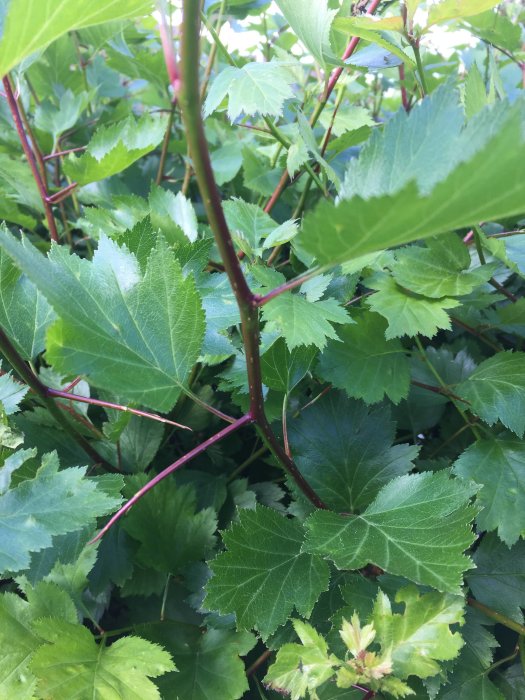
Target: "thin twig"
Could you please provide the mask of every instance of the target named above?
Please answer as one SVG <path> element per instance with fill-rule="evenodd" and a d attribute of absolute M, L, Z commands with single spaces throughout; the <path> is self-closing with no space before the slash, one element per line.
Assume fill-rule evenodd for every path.
<path fill-rule="evenodd" d="M 106 532 L 137 502 L 148 492 L 169 475 L 206 450 L 212 445 L 218 442 L 245 425 L 253 422 L 252 416 L 248 413 L 240 418 L 232 424 L 223 429 L 198 445 L 158 474 L 148 482 L 121 508 L 117 512 L 100 531 L 88 544 L 92 544 L 101 539 Z"/>
<path fill-rule="evenodd" d="M 473 598 L 470 596 L 467 600 L 467 604 L 483 612 L 486 616 L 490 618 L 523 636 L 525 633 L 525 626 L 517 622 L 505 615 L 487 606 Z"/>

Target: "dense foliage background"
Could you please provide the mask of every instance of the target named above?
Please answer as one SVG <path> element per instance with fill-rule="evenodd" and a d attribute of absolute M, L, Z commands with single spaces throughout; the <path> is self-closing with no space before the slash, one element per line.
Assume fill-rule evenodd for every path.
<path fill-rule="evenodd" d="M 191 0 L 153 8 L 147 0 L 9 0 L 0 5 L 0 220 L 0 574 L 0 695 L 1 699 L 202 700 L 405 697 L 434 700 L 525 699 L 525 443 L 525 128 L 523 3 L 485 0 L 395 1 L 295 0 Z"/>

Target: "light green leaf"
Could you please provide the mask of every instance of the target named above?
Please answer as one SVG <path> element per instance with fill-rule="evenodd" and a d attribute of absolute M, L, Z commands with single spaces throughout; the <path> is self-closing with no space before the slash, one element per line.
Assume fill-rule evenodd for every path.
<path fill-rule="evenodd" d="M 292 240 L 297 235 L 299 230 L 297 221 L 291 219 L 284 222 L 273 230 L 266 238 L 263 244 L 263 249 L 268 249 L 278 245 L 282 245 Z"/>
<path fill-rule="evenodd" d="M 45 619 L 34 624 L 40 635 L 49 642 L 38 649 L 31 662 L 31 669 L 38 680 L 38 689 L 43 697 L 51 697 L 55 700 L 70 700 L 75 697 L 117 697 L 121 700 L 160 700 L 159 691 L 149 678 L 155 678 L 175 668 L 168 653 L 158 646 L 138 637 L 123 637 L 108 647 L 101 647 L 85 627 L 58 620 Z"/>
<path fill-rule="evenodd" d="M 326 66 L 326 62 L 334 62 L 334 56 L 330 43 L 330 29 L 337 11 L 328 9 L 328 0 L 277 0 L 276 3 L 294 32 L 321 66 Z"/>
<path fill-rule="evenodd" d="M 490 425 L 500 421 L 521 438 L 525 431 L 525 353 L 505 351 L 497 354 L 481 363 L 468 378 L 457 387 L 456 393 L 471 404 L 470 410 Z"/>
<path fill-rule="evenodd" d="M 391 420 L 390 411 L 384 407 L 370 409 L 360 402 L 349 400 L 339 392 L 332 391 L 288 423 L 289 437 L 293 456 L 303 476 L 330 508 L 338 511 L 358 513 L 364 510 L 378 494 L 379 490 L 393 478 L 407 473 L 413 469 L 412 461 L 417 455 L 417 447 L 406 445 L 392 445 L 395 435 L 395 425 Z"/>
<path fill-rule="evenodd" d="M 463 624 L 464 608 L 464 597 L 434 592 L 420 595 L 415 585 L 397 591 L 395 602 L 404 604 L 403 614 L 392 613 L 390 603 L 384 593 L 379 592 L 374 609 L 372 619 L 383 654 L 388 653 L 392 660 L 394 676 L 404 679 L 412 675 L 424 678 L 436 675 L 441 670 L 438 661 L 446 661 L 456 658 L 463 644 L 463 640 L 458 632 L 451 632 L 450 625 Z"/>
<path fill-rule="evenodd" d="M 341 307 L 335 299 L 330 298 L 315 302 L 309 302 L 303 295 L 286 292 L 273 299 L 263 306 L 263 318 L 267 323 L 266 330 L 276 330 L 285 338 L 289 351 L 301 345 L 315 345 L 321 350 L 325 347 L 328 337 L 337 341 L 338 337 L 331 323 L 344 324 L 353 322 L 343 307 Z"/>
<path fill-rule="evenodd" d="M 389 323 L 385 334 L 387 339 L 401 337 L 405 335 L 414 336 L 419 334 L 431 338 L 437 333 L 438 329 L 450 329 L 451 322 L 446 310 L 461 305 L 458 300 L 449 298 L 431 299 L 411 293 L 400 287 L 392 277 L 382 273 L 379 273 L 367 280 L 367 285 L 376 290 L 376 293 L 367 298 L 366 303 L 372 310 L 385 317 Z"/>
<path fill-rule="evenodd" d="M 4 250 L 0 248 L 0 324 L 8 335 L 15 346 L 25 360 L 32 360 L 45 348 L 45 334 L 49 325 L 55 318 L 54 312 L 42 294 L 26 276 L 21 274 L 11 259 Z M 4 225 L 0 225 L 0 232 L 10 235 Z"/>
<path fill-rule="evenodd" d="M 17 412 L 19 409 L 19 405 L 28 391 L 29 387 L 14 380 L 10 372 L 0 374 L 0 403 L 7 416 Z"/>
<path fill-rule="evenodd" d="M 468 29 L 475 35 L 487 42 L 506 49 L 511 52 L 519 50 L 521 43 L 521 28 L 519 23 L 515 23 L 508 17 L 498 12 L 488 11 L 481 14 L 477 14 L 468 18 L 467 23 Z"/>
<path fill-rule="evenodd" d="M 36 456 L 37 451 L 33 449 L 21 449 L 9 455 L 4 461 L 0 469 L 0 495 L 6 492 L 9 488 L 12 474 L 23 465 L 31 458 Z"/>
<path fill-rule="evenodd" d="M 355 324 L 339 329 L 339 336 L 342 342 L 328 341 L 327 347 L 320 357 L 318 372 L 320 376 L 338 388 L 345 390 L 349 397 L 361 399 L 370 404 L 382 401 L 385 395 L 395 404 L 408 395 L 410 380 L 408 361 L 405 355 L 403 346 L 399 340 L 386 340 L 385 335 L 387 324 L 379 314 L 364 312 L 354 317 Z"/>
<path fill-rule="evenodd" d="M 37 552 L 51 545 L 53 536 L 77 530 L 88 524 L 94 524 L 96 518 L 111 512 L 119 505 L 120 499 L 111 497 L 98 487 L 94 480 L 85 478 L 86 468 L 79 467 L 58 471 L 59 466 L 56 452 L 43 457 L 41 465 L 34 478 L 26 480 L 0 496 L 0 571 L 18 571 L 28 567 L 30 562 L 30 552 Z"/>
<path fill-rule="evenodd" d="M 4 5 L 1 14 L 5 13 L 3 20 L 3 32 L 0 42 L 0 76 L 4 75 L 25 58 L 34 52 L 45 47 L 59 37 L 69 31 L 110 21 L 127 19 L 147 14 L 151 9 L 151 0 L 95 0 L 89 3 L 73 3 L 68 0 L 48 0 L 44 2 L 37 0 L 12 0 Z"/>
<path fill-rule="evenodd" d="M 436 473 L 413 474 L 393 479 L 379 493 L 376 499 L 360 516 L 344 516 L 328 511 L 317 511 L 305 522 L 309 533 L 303 550 L 329 557 L 339 569 L 359 569 L 370 562 L 390 573 L 403 576 L 418 583 L 429 585 L 442 591 L 456 593 L 460 591 L 463 572 L 472 566 L 470 560 L 463 553 L 475 539 L 469 525 L 476 511 L 466 503 L 476 490 L 471 485 L 456 479 L 451 479 L 446 469 Z"/>
<path fill-rule="evenodd" d="M 396 261 L 393 268 L 393 277 L 400 286 L 420 295 L 433 298 L 460 296 L 468 294 L 477 286 L 484 284 L 493 274 L 497 266 L 493 264 L 481 265 L 469 271 L 471 260 L 468 249 L 463 243 L 459 237 L 453 234 L 427 239 L 425 248 L 413 245 L 396 251 Z"/>
<path fill-rule="evenodd" d="M 182 192 L 178 192 L 176 195 L 172 192 L 158 187 L 154 187 L 149 198 L 149 203 L 151 211 L 150 215 L 153 226 L 161 229 L 170 241 L 173 236 L 173 228 L 179 227 L 190 242 L 195 242 L 198 236 L 197 219 L 192 203 L 186 198 Z"/>
<path fill-rule="evenodd" d="M 442 125 L 438 131 L 434 130 L 436 118 L 422 119 L 427 110 L 433 111 L 433 104 L 422 102 L 421 114 L 416 110 L 408 117 L 397 117 L 391 129 L 386 128 L 383 136 L 375 131 L 365 154 L 352 167 L 343 187 L 344 199 L 337 206 L 324 200 L 304 221 L 302 232 L 298 240 L 307 252 L 315 256 L 319 263 L 332 265 L 369 253 L 477 223 L 522 213 L 525 196 L 525 140 L 522 127 L 523 104 L 520 100 L 511 108 L 502 103 L 483 110 L 470 120 L 458 141 L 459 116 L 456 110 L 445 108 L 447 101 L 441 96 L 434 106 L 440 112 L 444 109 Z M 416 142 L 413 118 L 423 125 Z M 414 143 L 421 144 L 421 152 L 414 148 Z M 391 157 L 395 148 L 400 157 Z M 430 137 L 425 131 L 427 125 L 430 129 Z"/>
<path fill-rule="evenodd" d="M 208 116 L 216 110 L 227 95 L 229 99 L 228 106 L 228 117 L 233 122 L 244 113 L 248 116 L 256 115 L 278 117 L 282 116 L 284 101 L 295 96 L 291 86 L 294 81 L 293 74 L 287 69 L 285 64 L 275 61 L 257 63 L 247 63 L 241 68 L 229 66 L 222 70 L 212 84 L 204 104 L 204 116 Z"/>
<path fill-rule="evenodd" d="M 522 624 L 524 620 L 522 608 L 525 608 L 525 542 L 521 539 L 511 548 L 502 543 L 494 533 L 487 533 L 483 538 L 473 557 L 476 567 L 467 575 L 467 581 L 474 597 L 482 603 Z"/>
<path fill-rule="evenodd" d="M 454 464 L 454 472 L 464 479 L 469 479 L 483 486 L 477 497 L 477 503 L 483 507 L 477 517 L 477 522 L 481 530 L 498 530 L 499 537 L 510 547 L 525 533 L 525 443 L 510 436 L 507 438 L 499 438 L 491 440 L 479 440 L 467 448 Z"/>
<path fill-rule="evenodd" d="M 327 644 L 324 638 L 309 624 L 299 620 L 293 620 L 293 626 L 302 643 L 300 644 L 292 643 L 286 644 L 279 649 L 276 659 L 270 668 L 263 682 L 281 693 L 291 693 L 291 700 L 298 700 L 306 695 L 307 691 L 314 691 L 334 674 L 334 668 L 338 663 L 338 659 L 328 652 Z"/>
<path fill-rule="evenodd" d="M 415 60 L 397 45 L 389 36 L 389 32 L 401 33 L 403 30 L 403 22 L 401 16 L 384 18 L 376 18 L 372 16 L 362 16 L 360 17 L 339 17 L 334 22 L 334 29 L 356 36 L 375 44 L 385 49 L 390 53 L 395 55 L 410 66 L 415 66 Z"/>
<path fill-rule="evenodd" d="M 488 104 L 488 100 L 485 83 L 478 68 L 476 63 L 474 63 L 468 73 L 464 86 L 464 101 L 465 113 L 468 120 L 480 111 Z"/>
<path fill-rule="evenodd" d="M 209 565 L 214 575 L 207 585 L 207 595 L 203 604 L 208 608 L 223 613 L 235 612 L 238 626 L 244 629 L 256 628 L 264 640 L 288 619 L 294 608 L 303 616 L 308 617 L 321 592 L 327 589 L 329 577 L 328 565 L 315 555 L 301 553 L 303 530 L 297 521 L 288 519 L 271 509 L 258 505 L 255 510 L 239 510 L 239 520 L 222 534 L 227 551 L 218 555 Z"/>
<path fill-rule="evenodd" d="M 99 127 L 87 147 L 86 152 L 79 156 L 72 154 L 64 161 L 64 172 L 81 186 L 89 183 L 109 177 L 124 170 L 137 160 L 151 151 L 160 143 L 164 136 L 167 122 L 165 117 L 154 117 L 146 114 L 136 121 L 131 115 L 125 120 L 112 125 Z"/>
<path fill-rule="evenodd" d="M 140 272 L 137 260 L 125 247 L 119 248 L 115 242 L 103 237 L 91 262 L 70 254 L 65 248 L 53 245 L 47 260 L 26 240 L 20 243 L 7 233 L 0 231 L 0 241 L 25 272 L 29 275 L 60 317 L 49 330 L 47 356 L 57 371 L 67 374 L 88 376 L 91 383 L 117 395 L 161 411 L 169 411 L 179 396 L 189 373 L 199 354 L 204 332 L 204 317 L 192 275 L 184 278 L 179 264 L 161 238 L 151 252 L 144 275 Z M 71 304 L 71 299 L 82 298 L 82 304 Z"/>
<path fill-rule="evenodd" d="M 309 370 L 317 353 L 315 346 L 300 346 L 289 352 L 284 340 L 280 338 L 261 356 L 261 367 L 263 378 L 263 382 L 268 388 L 283 392 L 288 394 L 302 380 Z"/>
<path fill-rule="evenodd" d="M 254 204 L 246 202 L 240 198 L 234 198 L 225 202 L 223 206 L 228 226 L 233 236 L 241 239 L 247 243 L 250 251 L 256 251 L 259 247 L 261 243 L 261 239 L 265 238 L 277 227 L 277 223 L 261 208 Z"/>
<path fill-rule="evenodd" d="M 140 543 L 137 554 L 139 562 L 158 571 L 175 574 L 181 572 L 190 563 L 204 558 L 214 546 L 217 524 L 215 512 L 211 507 L 197 512 L 195 489 L 190 485 L 176 486 L 173 481 L 167 481 L 161 489 L 154 489 L 139 501 L 125 520 L 123 526 L 127 533 L 136 541 Z M 130 488 L 125 491 L 129 497 L 149 480 L 145 475 L 129 480 Z"/>
<path fill-rule="evenodd" d="M 61 95 L 58 108 L 48 102 L 41 103 L 35 110 L 35 123 L 36 127 L 52 135 L 54 144 L 56 144 L 58 137 L 63 133 L 75 125 L 79 118 L 82 111 L 86 108 L 89 98 L 88 94 L 84 92 L 74 96 L 72 91 L 68 89 Z"/>
<path fill-rule="evenodd" d="M 498 0 L 442 0 L 438 3 L 434 4 L 430 7 L 427 22 L 426 29 L 435 24 L 453 19 L 457 19 L 479 14 L 485 11 L 493 8 L 498 4 Z"/>
<path fill-rule="evenodd" d="M 291 177 L 298 171 L 300 167 L 308 161 L 309 151 L 303 139 L 299 138 L 293 143 L 292 143 L 287 153 L 287 168 L 288 172 Z"/>

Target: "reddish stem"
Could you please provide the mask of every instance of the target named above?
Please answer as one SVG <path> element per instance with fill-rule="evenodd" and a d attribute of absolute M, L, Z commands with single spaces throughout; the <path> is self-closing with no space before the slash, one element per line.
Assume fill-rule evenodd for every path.
<path fill-rule="evenodd" d="M 148 492 L 169 475 L 206 450 L 207 448 L 221 440 L 245 425 L 253 422 L 252 415 L 248 413 L 198 445 L 158 474 L 146 484 L 121 508 L 115 514 L 94 538 L 88 544 L 92 544 L 101 539 L 106 532 L 138 501 Z"/>
<path fill-rule="evenodd" d="M 401 93 L 401 98 L 403 107 L 407 113 L 410 111 L 410 104 L 405 84 L 405 68 L 404 64 L 400 64 L 398 70 L 399 70 L 399 74 Z"/>
<path fill-rule="evenodd" d="M 168 77 L 173 90 L 173 102 L 176 103 L 181 85 L 181 78 L 177 63 L 173 46 L 173 39 L 171 31 L 171 27 L 168 27 L 165 11 L 161 7 L 161 21 L 159 27 L 161 40 Z"/>
<path fill-rule="evenodd" d="M 47 197 L 47 201 L 51 204 L 57 204 L 62 201 L 68 196 L 70 195 L 73 190 L 77 187 L 77 183 L 73 182 L 58 192 L 51 195 Z"/>
<path fill-rule="evenodd" d="M 77 147 L 65 150 L 52 153 L 43 157 L 44 162 L 45 161 L 57 158 L 73 153 L 86 150 L 86 146 Z"/>
<path fill-rule="evenodd" d="M 264 295 L 255 295 L 256 306 L 261 307 L 276 297 L 301 285 L 305 282 L 317 275 L 321 271 L 317 270 L 312 270 L 298 277 L 288 281 L 280 285 Z"/>
<path fill-rule="evenodd" d="M 47 394 L 52 397 L 65 399 L 116 410 L 124 412 L 128 412 L 138 416 L 146 418 L 174 426 L 186 430 L 193 431 L 190 427 L 178 423 L 158 415 L 137 409 L 134 409 L 127 406 L 83 396 L 71 394 L 66 391 L 57 390 L 47 387 Z"/>
<path fill-rule="evenodd" d="M 14 120 L 16 129 L 22 146 L 41 197 L 52 241 L 58 242 L 59 238 L 50 202 L 49 203 L 48 193 L 38 168 L 35 156 L 31 147 L 24 129 L 17 101 L 13 92 L 9 77 L 5 76 L 2 80 L 7 101 Z"/>

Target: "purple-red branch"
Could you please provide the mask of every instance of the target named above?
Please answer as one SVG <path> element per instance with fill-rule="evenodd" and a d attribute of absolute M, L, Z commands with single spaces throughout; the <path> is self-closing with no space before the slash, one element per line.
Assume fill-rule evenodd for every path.
<path fill-rule="evenodd" d="M 203 452 L 209 447 L 223 439 L 243 426 L 253 422 L 252 415 L 248 413 L 237 420 L 198 445 L 158 474 L 146 484 L 121 508 L 115 514 L 94 538 L 88 544 L 92 544 L 99 540 L 133 505 L 160 482 L 172 473 Z"/>

